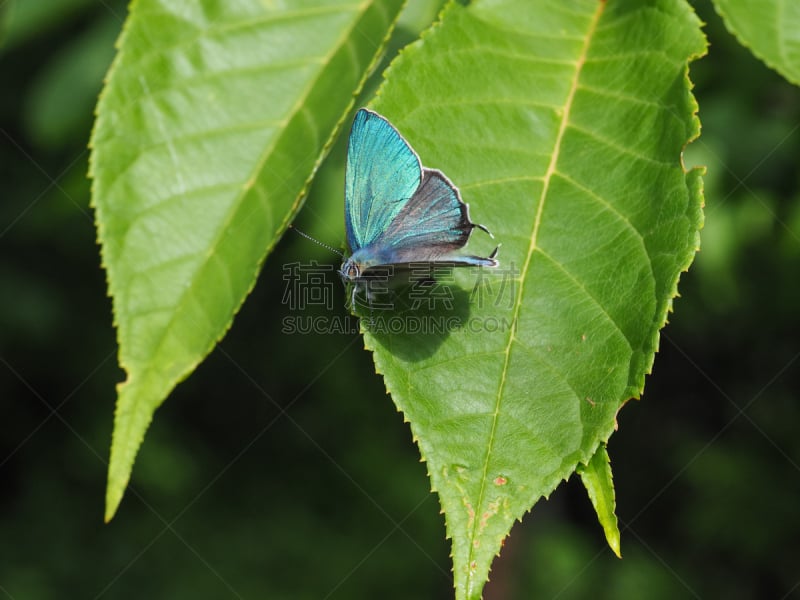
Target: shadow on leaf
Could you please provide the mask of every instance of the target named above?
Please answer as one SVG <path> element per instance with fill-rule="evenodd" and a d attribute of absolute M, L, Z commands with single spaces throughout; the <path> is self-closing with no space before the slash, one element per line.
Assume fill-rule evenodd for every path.
<path fill-rule="evenodd" d="M 458 331 L 467 323 L 470 312 L 470 297 L 468 292 L 452 284 L 452 269 L 423 277 L 411 277 L 406 274 L 395 275 L 387 285 L 371 286 L 379 278 L 369 281 L 362 293 L 356 295 L 356 313 L 360 320 L 362 332 L 369 332 L 380 345 L 402 360 L 416 362 L 430 357 L 451 334 Z M 385 278 L 379 280 L 385 283 Z"/>

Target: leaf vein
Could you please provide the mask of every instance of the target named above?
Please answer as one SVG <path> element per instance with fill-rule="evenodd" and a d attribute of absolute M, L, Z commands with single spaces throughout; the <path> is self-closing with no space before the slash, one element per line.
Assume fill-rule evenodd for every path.
<path fill-rule="evenodd" d="M 586 187 L 561 171 L 556 171 L 556 175 L 582 192 L 590 198 L 600 204 L 606 209 L 620 220 L 636 237 L 645 253 L 649 257 L 647 250 L 645 241 L 643 236 L 626 215 L 625 215 L 604 198 L 592 190 Z"/>
<path fill-rule="evenodd" d="M 284 12 L 262 15 L 256 18 L 226 21 L 222 23 L 205 28 L 199 28 L 197 34 L 181 39 L 176 43 L 170 46 L 160 46 L 152 43 L 152 50 L 142 54 L 138 61 L 130 66 L 134 71 L 139 70 L 145 62 L 153 58 L 157 59 L 175 50 L 189 47 L 201 40 L 214 37 L 221 33 L 226 34 L 235 33 L 239 30 L 261 25 L 269 25 L 299 18 L 325 16 L 350 11 L 363 13 L 364 11 L 361 4 L 350 4 Z M 148 12 L 144 11 L 137 13 L 140 17 L 147 16 Z M 160 12 L 152 11 L 155 15 L 162 16 Z"/>
<path fill-rule="evenodd" d="M 243 75 L 250 75 L 275 71 L 283 71 L 295 68 L 300 68 L 312 65 L 318 66 L 323 64 L 323 57 L 305 57 L 305 58 L 231 68 L 227 68 L 217 71 L 203 71 L 201 75 L 196 76 L 180 77 L 173 78 L 170 84 L 143 95 L 137 96 L 122 104 L 116 110 L 117 115 L 122 116 L 132 107 L 142 104 L 147 100 L 154 100 L 171 92 L 178 91 L 183 91 L 190 86 L 202 83 L 219 83 L 230 76 Z"/>
<path fill-rule="evenodd" d="M 590 44 L 595 34 L 605 3 L 599 3 L 588 26 L 578 58 L 570 87 L 566 97 L 560 125 L 554 141 L 553 153 L 545 175 L 542 190 L 540 195 L 527 255 L 520 271 L 523 280 L 518 287 L 512 322 L 517 323 L 524 292 L 525 283 L 533 255 L 537 247 L 538 237 L 545 202 L 548 194 L 550 181 L 556 169 L 561 147 L 569 122 L 571 110 L 578 86 L 578 81 L 588 54 Z M 498 390 L 495 401 L 495 409 L 487 447 L 477 504 L 478 510 L 482 510 L 486 489 L 486 481 L 490 459 L 495 440 L 498 418 L 507 379 L 512 347 L 516 338 L 512 330 L 509 334 L 504 353 L 504 360 Z M 471 564 L 474 559 L 475 545 L 470 543 L 467 564 Z M 469 536 L 475 537 L 474 527 Z"/>
<path fill-rule="evenodd" d="M 459 190 L 464 191 L 481 187 L 496 185 L 501 185 L 507 183 L 526 181 L 533 182 L 541 182 L 545 179 L 541 176 L 525 175 L 520 175 L 514 176 L 479 181 L 459 186 Z"/>
<path fill-rule="evenodd" d="M 665 109 L 664 105 L 659 102 L 651 101 L 628 94 L 619 93 L 606 89 L 584 84 L 579 85 L 580 90 L 605 97 L 628 102 L 644 106 L 656 108 L 661 110 Z"/>
<path fill-rule="evenodd" d="M 589 137 L 599 143 L 609 147 L 621 154 L 627 155 L 632 157 L 657 166 L 670 168 L 674 165 L 667 161 L 661 161 L 626 148 L 594 131 L 572 123 L 567 128 Z"/>
<path fill-rule="evenodd" d="M 202 141 L 210 137 L 222 135 L 226 133 L 247 132 L 252 133 L 252 129 L 272 127 L 277 123 L 272 121 L 265 121 L 259 124 L 246 124 L 224 127 L 182 135 L 171 139 L 167 138 L 147 145 L 140 146 L 142 151 L 138 153 L 129 161 L 120 168 L 119 172 L 115 174 L 108 187 L 108 193 L 110 194 L 119 181 L 124 179 L 128 172 L 146 153 L 162 147 L 169 148 L 171 144 L 177 146 L 197 140 Z M 187 194 L 197 190 L 212 186 L 203 186 L 198 188 L 188 187 L 182 192 Z M 183 194 L 174 194 L 170 197 L 175 197 Z M 231 185 L 229 184 L 214 184 L 218 185 Z"/>
<path fill-rule="evenodd" d="M 633 345 L 631 341 L 625 333 L 617 321 L 596 297 L 591 293 L 587 287 L 583 284 L 560 262 L 539 247 L 535 250 L 550 262 L 570 280 L 575 286 L 579 290 L 598 307 L 601 312 L 621 335 L 625 340 L 631 352 L 633 352 Z"/>

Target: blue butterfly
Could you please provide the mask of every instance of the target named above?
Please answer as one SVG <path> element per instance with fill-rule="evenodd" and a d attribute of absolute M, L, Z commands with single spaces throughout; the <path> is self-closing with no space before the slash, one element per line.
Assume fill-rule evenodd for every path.
<path fill-rule="evenodd" d="M 461 199 L 458 190 L 441 171 L 422 167 L 419 157 L 389 121 L 375 112 L 362 108 L 356 113 L 349 137 L 345 181 L 345 220 L 347 241 L 351 254 L 343 263 L 339 272 L 346 284 L 353 284 L 352 307 L 358 286 L 369 279 L 371 273 L 393 267 L 408 268 L 410 263 L 446 264 L 452 266 L 497 266 L 497 248 L 487 257 L 451 254 L 466 245 L 472 231 L 476 227 L 491 235 L 485 227 L 470 221 L 467 205 Z"/>

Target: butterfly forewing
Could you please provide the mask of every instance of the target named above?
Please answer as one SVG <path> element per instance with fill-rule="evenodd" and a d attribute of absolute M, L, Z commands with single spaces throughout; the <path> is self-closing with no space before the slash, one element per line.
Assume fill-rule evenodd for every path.
<path fill-rule="evenodd" d="M 349 138 L 345 182 L 345 220 L 348 245 L 353 252 L 375 241 L 389 226 L 420 185 L 422 171 L 418 157 L 408 144 L 389 122 L 375 112 L 360 108 L 355 117 Z"/>

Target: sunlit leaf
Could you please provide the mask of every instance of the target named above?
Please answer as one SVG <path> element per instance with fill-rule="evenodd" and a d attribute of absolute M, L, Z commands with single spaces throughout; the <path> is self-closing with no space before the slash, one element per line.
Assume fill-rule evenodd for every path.
<path fill-rule="evenodd" d="M 621 558 L 620 543 L 620 535 L 615 511 L 616 505 L 610 461 L 605 445 L 601 444 L 590 461 L 586 464 L 579 464 L 576 469 L 586 489 L 600 523 L 603 528 L 608 544 L 617 556 Z"/>
<path fill-rule="evenodd" d="M 451 295 L 429 312 L 400 308 L 364 321 L 368 345 L 395 403 L 408 420 L 444 510 L 453 556 L 457 598 L 479 598 L 493 558 L 514 523 L 581 464 L 587 464 L 612 433 L 619 406 L 641 393 L 682 271 L 689 266 L 697 248 L 702 217 L 700 172 L 682 169 L 681 150 L 700 130 L 687 76 L 688 62 L 705 51 L 699 21 L 686 3 L 673 0 L 544 2 L 487 0 L 465 6 L 451 2 L 440 23 L 400 55 L 388 71 L 374 108 L 389 117 L 419 153 L 424 165 L 442 170 L 458 185 L 475 221 L 490 228 L 496 241 L 476 230 L 467 250 L 484 256 L 500 241 L 499 269 L 457 270 Z M 451 319 L 445 331 L 425 325 L 440 317 Z"/>
<path fill-rule="evenodd" d="M 107 519 L 113 515 L 128 481 L 133 460 L 154 412 L 174 386 L 188 375 L 226 332 L 234 315 L 254 283 L 261 263 L 301 204 L 305 188 L 390 31 L 402 4 L 401 0 L 375 0 L 356 3 L 346 0 L 310 0 L 285 4 L 247 0 L 235 2 L 177 2 L 142 0 L 134 3 L 99 105 L 92 145 L 93 200 L 118 333 L 120 363 L 128 377 L 119 387 L 107 493 Z"/>

